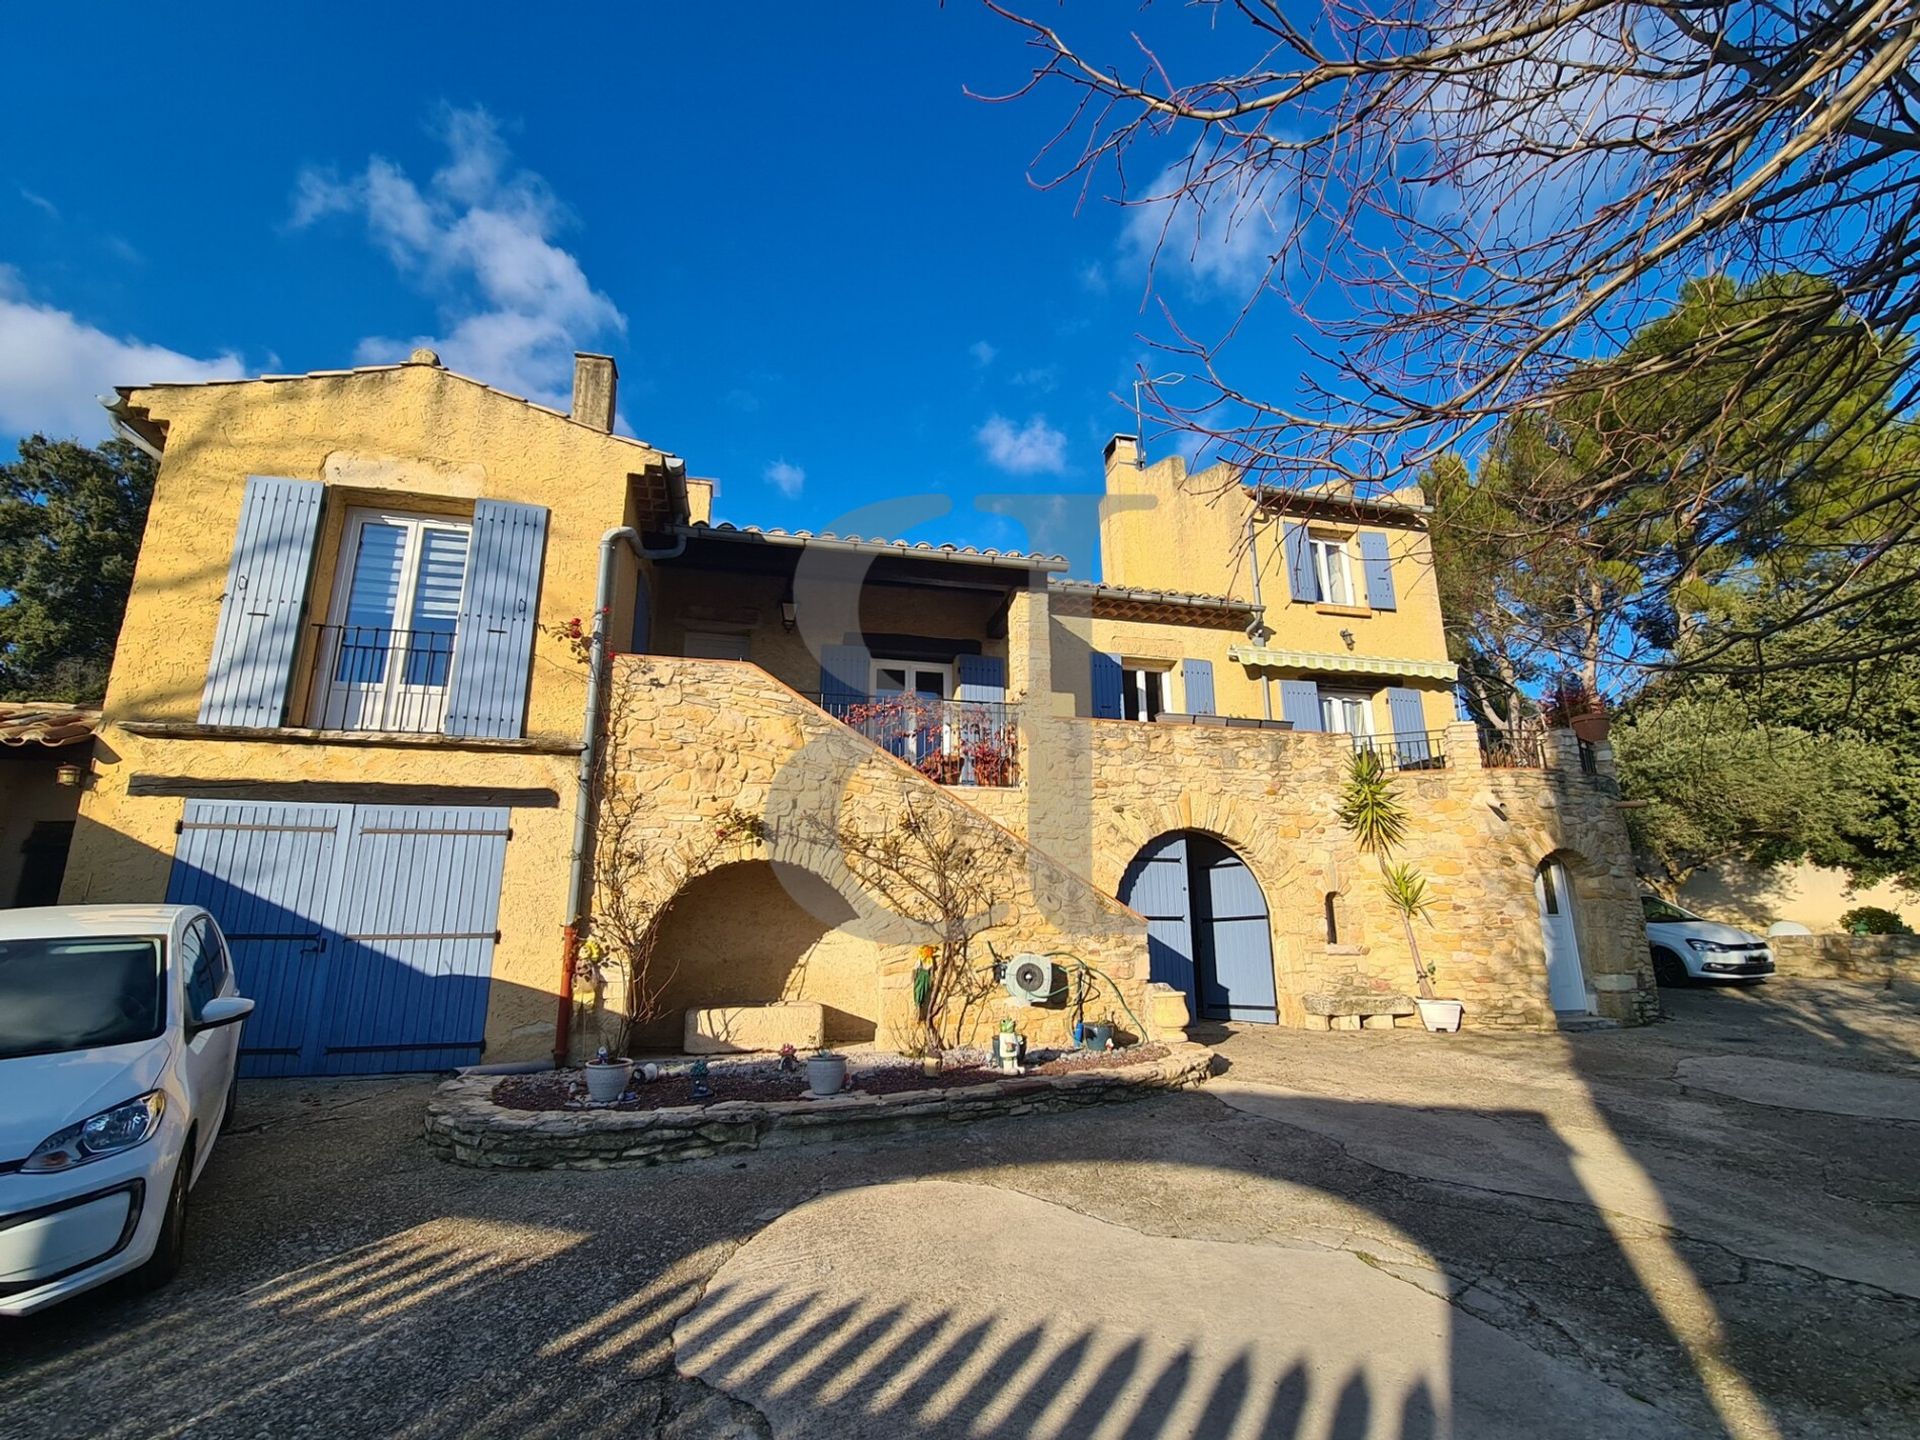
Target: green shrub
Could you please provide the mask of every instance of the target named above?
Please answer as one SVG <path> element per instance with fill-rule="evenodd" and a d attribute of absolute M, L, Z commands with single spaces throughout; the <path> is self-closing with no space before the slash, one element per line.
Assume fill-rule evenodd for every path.
<path fill-rule="evenodd" d="M 1910 935 L 1915 933 L 1896 912 L 1879 906 L 1861 906 L 1848 911 L 1840 917 L 1840 926 L 1849 933 L 1864 935 Z"/>

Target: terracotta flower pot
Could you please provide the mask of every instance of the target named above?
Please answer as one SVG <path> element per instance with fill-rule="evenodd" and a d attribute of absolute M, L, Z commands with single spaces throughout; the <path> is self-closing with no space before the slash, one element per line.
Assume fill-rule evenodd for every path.
<path fill-rule="evenodd" d="M 1610 732 L 1610 718 L 1604 709 L 1596 708 L 1583 714 L 1571 717 L 1569 724 L 1578 739 L 1589 744 L 1597 744 L 1606 741 Z"/>

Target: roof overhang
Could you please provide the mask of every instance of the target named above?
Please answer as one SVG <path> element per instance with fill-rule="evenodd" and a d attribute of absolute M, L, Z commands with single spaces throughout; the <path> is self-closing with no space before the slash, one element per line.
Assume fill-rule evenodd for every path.
<path fill-rule="evenodd" d="M 792 573 L 804 553 L 844 557 L 855 564 L 867 560 L 866 577 L 874 583 L 909 582 L 921 577 L 930 585 L 961 578 L 990 581 L 994 588 L 1026 586 L 1037 578 L 1066 570 L 1065 557 L 852 536 L 703 524 L 678 524 L 670 532 L 685 543 L 681 555 L 660 563 L 738 570 L 750 573 Z"/>
<path fill-rule="evenodd" d="M 1454 662 L 1366 656 L 1344 653 L 1310 652 L 1262 647 L 1238 646 L 1229 650 L 1229 659 L 1252 668 L 1309 673 L 1351 674 L 1456 681 L 1459 667 Z"/>
<path fill-rule="evenodd" d="M 0 704 L 0 745 L 23 748 L 33 746 L 52 749 L 88 743 L 93 739 L 101 719 L 100 710 L 54 704 L 28 703 Z"/>

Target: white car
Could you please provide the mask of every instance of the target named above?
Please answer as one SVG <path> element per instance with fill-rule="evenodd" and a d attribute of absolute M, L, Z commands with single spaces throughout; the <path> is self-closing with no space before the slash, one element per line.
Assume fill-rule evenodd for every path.
<path fill-rule="evenodd" d="M 240 1025 L 254 1004 L 238 996 L 226 944 L 211 915 L 196 906 L 97 905 L 0 910 L 0 1315 L 24 1315 L 132 1271 L 143 1284 L 163 1284 L 181 1262 L 188 1194 L 231 1111 Z"/>
<path fill-rule="evenodd" d="M 1642 895 L 1642 905 L 1657 983 L 1674 986 L 1690 981 L 1731 981 L 1760 979 L 1774 973 L 1775 963 L 1771 948 L 1765 939 L 1731 926 L 1700 917 L 1656 896 Z"/>

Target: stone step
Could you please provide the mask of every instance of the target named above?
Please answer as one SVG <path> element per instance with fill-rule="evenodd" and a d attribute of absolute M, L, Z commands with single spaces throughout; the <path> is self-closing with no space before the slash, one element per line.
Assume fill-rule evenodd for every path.
<path fill-rule="evenodd" d="M 1563 1033 L 1578 1033 L 1619 1029 L 1621 1024 L 1618 1020 L 1594 1015 L 1565 1015 L 1557 1017 L 1557 1029 Z"/>

